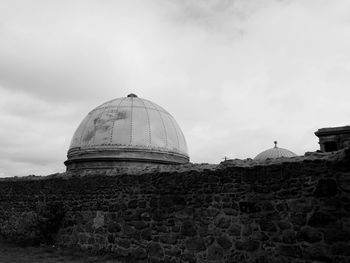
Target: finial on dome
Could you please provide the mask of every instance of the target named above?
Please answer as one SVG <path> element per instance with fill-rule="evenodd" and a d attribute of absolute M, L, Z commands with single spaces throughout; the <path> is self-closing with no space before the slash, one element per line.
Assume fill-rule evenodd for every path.
<path fill-rule="evenodd" d="M 276 148 L 277 148 L 277 141 L 274 141 L 275 146 L 273 147 Z"/>
<path fill-rule="evenodd" d="M 136 94 L 132 93 L 131 93 L 126 96 L 128 97 L 138 97 Z"/>

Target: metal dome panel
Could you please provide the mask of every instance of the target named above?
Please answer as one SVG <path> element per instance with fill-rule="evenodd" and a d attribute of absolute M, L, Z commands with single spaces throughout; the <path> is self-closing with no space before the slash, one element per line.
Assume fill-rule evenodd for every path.
<path fill-rule="evenodd" d="M 135 94 L 131 94 L 127 97 L 114 99 L 103 104 L 92 110 L 83 120 L 78 127 L 72 139 L 68 154 L 68 164 L 73 160 L 82 160 L 88 158 L 98 158 L 101 156 L 112 158 L 118 158 L 120 154 L 123 160 L 129 158 L 140 161 L 149 161 L 156 162 L 160 158 L 160 162 L 179 163 L 188 162 L 187 144 L 183 134 L 179 126 L 171 115 L 161 107 L 150 101 L 139 98 Z M 151 153 L 162 153 L 162 157 L 147 156 L 143 159 L 145 152 Z M 132 153 L 134 149 L 140 154 L 126 154 L 126 152 Z"/>
<path fill-rule="evenodd" d="M 284 158 L 288 158 L 297 156 L 296 154 L 286 149 L 277 147 L 277 142 L 275 142 L 275 147 L 264 151 L 257 155 L 254 159 L 255 160 L 264 160 L 269 159 Z"/>

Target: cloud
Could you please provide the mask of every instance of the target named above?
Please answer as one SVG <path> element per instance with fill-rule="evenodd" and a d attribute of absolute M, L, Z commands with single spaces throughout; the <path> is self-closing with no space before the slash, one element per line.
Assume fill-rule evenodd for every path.
<path fill-rule="evenodd" d="M 26 175 L 31 171 L 38 173 L 52 172 L 54 168 L 58 171 L 63 171 L 62 163 L 70 139 L 66 134 L 73 133 L 76 125 L 76 119 L 80 118 L 80 113 L 76 111 L 78 105 L 73 106 L 68 103 L 56 104 L 54 105 L 24 93 L 16 91 L 10 91 L 0 88 L 0 121 L 2 124 L 0 127 L 0 163 L 0 173 L 6 176 L 21 175 Z"/>
<path fill-rule="evenodd" d="M 106 101 L 133 92 L 162 106 L 172 114 L 181 126 L 188 142 L 192 162 L 218 162 L 225 156 L 236 158 L 254 157 L 259 152 L 273 146 L 273 141 L 278 140 L 280 146 L 300 154 L 318 148 L 317 139 L 312 133 L 320 127 L 349 124 L 350 112 L 348 105 L 350 77 L 350 39 L 349 2 L 345 0 L 333 1 L 270 0 L 266 1 L 250 0 L 165 1 L 161 0 L 131 1 L 4 1 L 0 13 L 0 137 L 0 173 L 15 175 L 26 173 L 50 173 L 54 168 L 61 171 L 70 139 L 79 123 L 90 110 Z"/>

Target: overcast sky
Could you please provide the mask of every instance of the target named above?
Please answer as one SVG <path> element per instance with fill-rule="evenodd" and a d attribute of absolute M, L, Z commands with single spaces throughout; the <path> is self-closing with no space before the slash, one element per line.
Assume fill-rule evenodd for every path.
<path fill-rule="evenodd" d="M 186 137 L 192 162 L 219 163 L 225 155 L 231 158 L 253 158 L 256 154 L 273 146 L 273 141 L 277 140 L 280 146 L 301 155 L 319 149 L 318 140 L 314 133 L 320 127 L 350 125 L 350 0 L 137 0 L 62 1 L 0 0 L 0 176 L 42 175 L 65 171 L 64 163 L 71 138 L 76 128 L 89 111 L 106 101 L 133 93 L 159 104 L 172 114 L 181 127 Z"/>

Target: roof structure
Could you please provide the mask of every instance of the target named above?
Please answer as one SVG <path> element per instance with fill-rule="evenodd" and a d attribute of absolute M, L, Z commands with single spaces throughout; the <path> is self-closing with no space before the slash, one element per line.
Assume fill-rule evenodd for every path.
<path fill-rule="evenodd" d="M 274 141 L 275 146 L 272 148 L 264 151 L 258 154 L 254 159 L 255 160 L 264 160 L 269 159 L 284 158 L 288 158 L 292 157 L 297 156 L 297 155 L 289 150 L 282 148 L 277 147 L 277 141 Z"/>
<path fill-rule="evenodd" d="M 137 97 L 135 94 L 129 94 L 127 97 L 114 99 L 103 104 L 92 110 L 82 121 L 73 136 L 67 155 L 69 159 L 65 162 L 68 170 L 78 168 L 82 166 L 78 164 L 84 164 L 83 166 L 91 168 L 96 167 L 117 165 L 123 162 L 163 163 L 163 164 L 186 163 L 189 161 L 187 146 L 185 138 L 179 126 L 175 120 L 168 112 L 158 105 L 148 100 Z M 101 161 L 103 164 L 96 164 Z"/>
<path fill-rule="evenodd" d="M 350 133 L 350 126 L 341 126 L 339 127 L 331 127 L 318 129 L 315 133 L 316 136 L 320 137 L 324 136 L 333 135 L 343 134 Z"/>
<path fill-rule="evenodd" d="M 324 152 L 331 152 L 340 150 L 346 148 L 350 146 L 350 126 L 341 126 L 339 127 L 331 127 L 318 129 L 315 133 L 315 135 L 319 138 L 320 150 Z"/>

